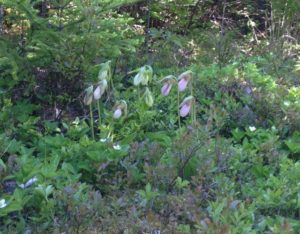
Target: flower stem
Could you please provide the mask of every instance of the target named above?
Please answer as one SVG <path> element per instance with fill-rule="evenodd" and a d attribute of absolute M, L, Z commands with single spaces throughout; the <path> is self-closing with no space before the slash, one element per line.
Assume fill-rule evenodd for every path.
<path fill-rule="evenodd" d="M 181 128 L 181 124 L 180 113 L 180 96 L 179 89 L 177 89 L 177 104 L 178 118 L 178 122 L 179 128 Z"/>
<path fill-rule="evenodd" d="M 191 78 L 190 85 L 190 92 L 192 97 L 193 95 L 194 99 L 192 105 L 191 117 L 192 125 L 194 125 L 196 121 L 196 117 L 195 104 L 195 100 L 193 86 L 193 81 Z"/>
<path fill-rule="evenodd" d="M 114 89 L 115 91 L 113 81 L 111 77 L 110 82 L 111 89 L 114 95 Z"/>
<path fill-rule="evenodd" d="M 90 121 L 92 136 L 93 140 L 95 140 L 94 129 L 94 124 L 93 115 L 92 104 L 89 105 L 90 109 Z"/>
<path fill-rule="evenodd" d="M 113 75 L 110 69 L 109 71 L 109 75 L 110 83 L 112 91 L 114 91 L 113 77 Z"/>
<path fill-rule="evenodd" d="M 98 119 L 99 127 L 101 127 L 101 113 L 100 104 L 100 100 L 97 100 L 98 115 Z"/>

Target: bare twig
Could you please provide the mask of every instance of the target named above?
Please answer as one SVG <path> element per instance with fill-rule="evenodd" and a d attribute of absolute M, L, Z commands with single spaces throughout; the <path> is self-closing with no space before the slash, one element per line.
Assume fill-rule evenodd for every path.
<path fill-rule="evenodd" d="M 182 161 L 182 165 L 179 166 L 177 175 L 175 176 L 169 185 L 168 191 L 171 191 L 172 187 L 173 187 L 178 176 L 183 177 L 183 173 L 185 168 L 190 160 L 191 160 L 194 155 L 201 147 L 201 145 L 197 145 L 193 147 L 188 154 L 185 159 L 185 160 Z"/>

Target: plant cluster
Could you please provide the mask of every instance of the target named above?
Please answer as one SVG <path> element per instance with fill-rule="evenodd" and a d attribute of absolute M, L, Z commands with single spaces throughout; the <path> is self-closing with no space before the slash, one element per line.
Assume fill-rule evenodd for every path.
<path fill-rule="evenodd" d="M 208 1 L 180 0 L 176 1 L 90 0 L 83 1 L 75 0 L 0 0 L 0 233 L 170 233 L 179 234 L 234 233 L 238 234 L 259 233 L 299 233 L 300 229 L 300 99 L 299 76 L 300 61 L 299 12 L 300 6 L 297 1 L 262 0 L 246 1 Z"/>

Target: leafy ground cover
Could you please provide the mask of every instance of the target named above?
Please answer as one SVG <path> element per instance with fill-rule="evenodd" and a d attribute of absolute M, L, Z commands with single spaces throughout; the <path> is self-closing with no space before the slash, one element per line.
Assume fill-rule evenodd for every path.
<path fill-rule="evenodd" d="M 300 140 L 299 33 L 299 4 L 293 1 L 199 1 L 16 1 L 2 0 L 0 4 L 0 104 L 0 233 L 245 233 L 300 233 Z"/>

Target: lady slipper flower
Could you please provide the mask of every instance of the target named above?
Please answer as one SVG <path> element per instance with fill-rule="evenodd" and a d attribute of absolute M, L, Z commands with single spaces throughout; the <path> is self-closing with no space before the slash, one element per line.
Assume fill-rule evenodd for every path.
<path fill-rule="evenodd" d="M 180 92 L 184 91 L 186 89 L 188 82 L 189 81 L 185 79 L 181 79 L 178 83 L 178 88 Z"/>
<path fill-rule="evenodd" d="M 122 115 L 124 110 L 125 117 L 127 114 L 127 103 L 123 100 L 119 101 L 115 106 L 113 116 L 114 119 L 119 119 Z"/>
<path fill-rule="evenodd" d="M 83 99 L 83 101 L 85 105 L 90 105 L 92 103 L 93 99 L 93 86 L 88 87 L 85 91 L 84 101 Z"/>
<path fill-rule="evenodd" d="M 101 88 L 100 86 L 97 86 L 93 94 L 94 95 L 94 99 L 97 100 L 101 98 L 101 91 L 102 93 Z"/>
<path fill-rule="evenodd" d="M 162 80 L 164 83 L 161 89 L 161 92 L 163 96 L 168 96 L 171 90 L 173 83 L 175 83 L 175 81 L 174 76 L 170 75 L 166 77 Z"/>
<path fill-rule="evenodd" d="M 100 81 L 98 85 L 93 94 L 95 100 L 99 100 L 104 93 L 107 88 L 107 81 L 108 80 L 104 79 Z"/>
<path fill-rule="evenodd" d="M 134 78 L 134 85 L 137 86 L 141 83 L 142 79 L 142 75 L 140 73 L 140 72 L 136 74 Z"/>
<path fill-rule="evenodd" d="M 192 96 L 188 96 L 190 97 L 185 98 L 181 104 L 180 105 L 180 115 L 181 117 L 185 117 L 189 114 L 194 101 L 194 97 Z"/>
<path fill-rule="evenodd" d="M 139 71 L 134 78 L 134 85 L 137 86 L 140 84 L 145 85 L 147 85 L 149 81 L 151 81 L 153 75 L 153 71 L 151 67 L 152 66 L 146 65 L 139 69 Z"/>
<path fill-rule="evenodd" d="M 180 115 L 181 117 L 185 117 L 189 114 L 191 107 L 191 105 L 187 104 L 185 104 L 181 107 L 180 111 Z"/>
<path fill-rule="evenodd" d="M 119 108 L 115 110 L 113 116 L 114 119 L 119 119 L 120 118 L 122 114 L 122 110 Z"/>
<path fill-rule="evenodd" d="M 162 86 L 161 91 L 161 92 L 163 96 L 168 96 L 172 87 L 172 84 L 167 82 Z"/>
<path fill-rule="evenodd" d="M 183 73 L 178 77 L 178 88 L 180 92 L 184 91 L 186 88 L 188 84 L 192 77 L 192 73 L 191 71 L 187 71 Z"/>

